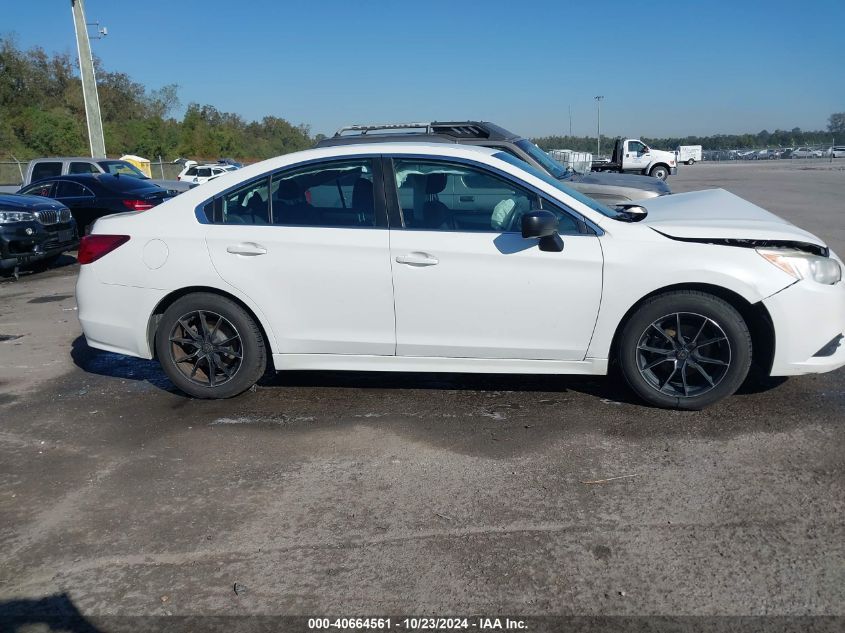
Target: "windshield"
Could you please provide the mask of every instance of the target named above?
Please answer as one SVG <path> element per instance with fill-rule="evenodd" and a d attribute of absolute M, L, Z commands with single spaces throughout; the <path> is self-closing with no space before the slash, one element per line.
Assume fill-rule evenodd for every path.
<path fill-rule="evenodd" d="M 100 166 L 108 173 L 114 175 L 125 175 L 145 180 L 149 178 L 135 166 L 125 161 L 113 160 L 115 161 L 103 161 L 99 162 Z"/>
<path fill-rule="evenodd" d="M 556 178 L 560 179 L 567 176 L 567 171 L 562 165 L 553 159 L 536 145 L 527 139 L 522 139 L 514 143 L 520 148 L 528 154 L 550 174 Z"/>
<path fill-rule="evenodd" d="M 562 192 L 584 204 L 593 210 L 611 218 L 618 218 L 619 212 L 611 209 L 601 204 L 595 200 L 567 186 L 546 172 L 538 169 L 519 159 L 505 152 L 499 152 L 493 155 L 504 161 L 525 171 L 551 185 Z"/>

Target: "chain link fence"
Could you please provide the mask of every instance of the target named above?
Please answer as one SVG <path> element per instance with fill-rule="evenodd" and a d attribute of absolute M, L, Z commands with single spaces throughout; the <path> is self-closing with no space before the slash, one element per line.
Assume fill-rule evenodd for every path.
<path fill-rule="evenodd" d="M 13 157 L 4 157 L 0 162 L 0 186 L 7 188 L 21 185 L 24 179 L 26 173 L 29 160 L 19 160 Z M 175 163 L 163 161 L 150 162 L 151 174 L 153 179 L 160 179 L 175 180 L 184 167 L 182 163 Z"/>

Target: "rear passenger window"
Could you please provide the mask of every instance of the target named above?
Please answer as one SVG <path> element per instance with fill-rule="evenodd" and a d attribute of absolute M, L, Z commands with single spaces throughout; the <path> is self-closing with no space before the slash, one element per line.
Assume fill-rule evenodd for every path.
<path fill-rule="evenodd" d="M 69 166 L 68 173 L 71 174 L 83 174 L 100 173 L 96 166 L 90 163 L 84 162 L 71 162 Z"/>
<path fill-rule="evenodd" d="M 273 224 L 295 226 L 363 227 L 376 225 L 373 190 L 373 163 L 370 159 L 317 164 L 292 171 L 282 172 L 273 176 L 271 187 L 272 214 Z"/>
<path fill-rule="evenodd" d="M 264 178 L 224 194 L 220 200 L 220 223 L 229 224 L 268 225 L 269 219 L 268 178 Z"/>
<path fill-rule="evenodd" d="M 61 175 L 62 166 L 62 162 L 39 162 L 33 166 L 31 181 L 36 181 L 45 178 L 53 177 Z"/>
<path fill-rule="evenodd" d="M 84 186 L 78 183 L 70 181 L 59 181 L 57 184 L 56 198 L 76 197 L 93 196 L 94 194 Z"/>
<path fill-rule="evenodd" d="M 196 167 L 192 167 L 187 170 L 186 175 L 187 176 L 196 176 L 197 174 L 197 169 Z"/>

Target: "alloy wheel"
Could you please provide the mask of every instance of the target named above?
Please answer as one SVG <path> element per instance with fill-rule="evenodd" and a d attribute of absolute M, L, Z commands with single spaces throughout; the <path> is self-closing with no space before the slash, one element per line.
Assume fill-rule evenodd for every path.
<path fill-rule="evenodd" d="M 714 389 L 726 375 L 731 365 L 731 350 L 730 343 L 722 327 L 713 319 L 696 313 L 676 312 L 662 317 L 652 322 L 641 335 L 637 345 L 637 367 L 644 380 L 653 388 L 659 392 L 673 397 L 688 398 L 700 396 Z"/>
<path fill-rule="evenodd" d="M 187 379 L 196 384 L 207 387 L 216 387 L 224 384 L 233 378 L 240 368 L 243 360 L 243 344 L 240 334 L 232 323 L 221 315 L 211 311 L 197 310 L 184 315 L 177 320 L 169 334 L 171 361 Z"/>

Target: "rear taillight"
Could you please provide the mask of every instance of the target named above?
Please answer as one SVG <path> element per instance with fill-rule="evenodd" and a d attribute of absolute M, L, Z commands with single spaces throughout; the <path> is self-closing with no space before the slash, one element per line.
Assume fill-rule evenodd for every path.
<path fill-rule="evenodd" d="M 124 206 L 129 209 L 135 211 L 143 211 L 148 210 L 154 207 L 154 203 L 146 200 L 136 199 L 124 199 L 122 201 Z"/>
<path fill-rule="evenodd" d="M 99 259 L 128 241 L 131 237 L 127 235 L 115 235 L 95 234 L 85 236 L 81 238 L 77 256 L 78 262 L 82 265 L 91 263 Z"/>

